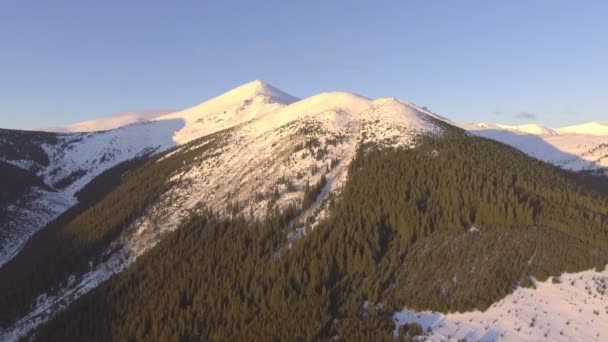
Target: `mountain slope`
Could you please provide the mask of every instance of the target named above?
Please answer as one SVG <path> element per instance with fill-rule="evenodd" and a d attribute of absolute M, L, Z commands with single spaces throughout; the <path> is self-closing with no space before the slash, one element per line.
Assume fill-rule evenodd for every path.
<path fill-rule="evenodd" d="M 80 299 L 35 334 L 40 340 L 55 340 L 69 337 L 108 340 L 127 337 L 136 340 L 163 339 L 332 339 L 393 339 L 393 313 L 404 306 L 443 311 L 484 309 L 510 293 L 517 284 L 531 286 L 530 275 L 542 279 L 567 271 L 588 269 L 608 263 L 608 213 L 605 206 L 606 195 L 580 184 L 568 173 L 534 160 L 511 148 L 485 139 L 470 136 L 437 122 L 442 127 L 442 135 L 420 136 L 415 148 L 390 148 L 372 141 L 360 145 L 348 168 L 348 176 L 339 195 L 328 201 L 326 216 L 315 225 L 309 224 L 303 237 L 295 241 L 290 239 L 289 218 L 276 213 L 261 221 L 249 221 L 246 215 L 216 215 L 205 209 L 194 210 L 175 232 L 169 235 L 122 273 Z M 203 201 L 202 205 L 214 206 L 214 200 Z M 287 191 L 280 190 L 280 197 L 287 196 Z"/>
<path fill-rule="evenodd" d="M 560 134 L 572 134 L 585 135 L 604 136 L 608 136 L 608 124 L 600 122 L 590 122 L 592 123 L 587 123 L 579 125 L 563 127 L 555 130 Z"/>
<path fill-rule="evenodd" d="M 200 137 L 255 118 L 256 116 L 281 107 L 297 99 L 261 81 L 253 81 L 187 110 L 157 117 L 154 120 L 126 125 L 112 130 L 88 133 L 56 133 L 0 130 L 0 161 L 4 161 L 35 173 L 49 187 L 43 188 L 32 188 L 26 193 L 3 206 L 2 228 L 0 234 L 0 266 L 12 258 L 20 249 L 30 236 L 77 203 L 76 193 L 98 175 L 122 162 L 160 152 Z M 118 120 L 123 123 L 125 118 L 121 116 Z"/>
<path fill-rule="evenodd" d="M 507 126 L 484 124 L 467 124 L 459 126 L 476 135 L 499 141 L 515 147 L 531 156 L 568 170 L 578 171 L 603 169 L 608 168 L 608 134 L 604 135 L 580 134 L 557 129 L 552 131 L 555 133 L 537 135 L 515 130 L 502 128 Z"/>
<path fill-rule="evenodd" d="M 553 135 L 558 134 L 554 130 L 537 124 L 527 124 L 525 125 L 496 125 L 500 128 L 509 130 L 516 131 L 528 134 L 541 135 Z"/>
<path fill-rule="evenodd" d="M 173 111 L 138 111 L 126 112 L 103 117 L 80 122 L 61 127 L 50 127 L 40 129 L 43 131 L 49 132 L 72 133 L 80 133 L 110 130 L 132 124 L 145 122 L 155 118 L 172 112 Z"/>
<path fill-rule="evenodd" d="M 85 338 L 114 339 L 328 339 L 336 336 L 354 339 L 393 338 L 393 313 L 405 307 L 443 311 L 485 309 L 520 286 L 531 286 L 530 275 L 541 279 L 567 271 L 580 271 L 608 263 L 608 232 L 604 178 L 589 187 L 586 176 L 572 174 L 530 158 L 508 146 L 470 135 L 423 107 L 392 98 L 370 99 L 347 92 L 330 92 L 299 100 L 261 81 L 254 81 L 189 109 L 109 131 L 84 134 L 8 132 L 3 141 L 1 158 L 35 177 L 24 177 L 25 187 L 41 193 L 40 203 L 48 203 L 52 195 L 64 202 L 46 221 L 75 205 L 32 237 L 17 255 L 0 268 L 0 294 L 0 339 L 17 339 L 68 307 L 66 312 L 35 333 L 41 339 Z M 602 162 L 583 145 L 576 156 L 548 147 L 548 135 L 537 136 L 493 126 L 480 132 L 520 147 L 524 152 L 565 168 L 586 169 Z M 30 207 L 12 206 L 23 213 Z"/>
<path fill-rule="evenodd" d="M 490 340 L 523 341 L 536 341 L 549 340 L 554 341 L 581 340 L 585 341 L 604 340 L 608 325 L 608 315 L 605 315 L 606 292 L 604 287 L 608 285 L 608 269 L 601 272 L 591 271 L 560 275 L 544 282 L 536 282 L 533 288 L 519 288 L 484 312 L 476 311 L 461 313 L 442 314 L 437 312 L 417 312 L 410 310 L 397 311 L 393 316 L 396 325 L 395 334 L 407 324 L 417 323 L 425 331 L 431 331 L 425 338 L 435 341 L 456 340 L 465 339 L 469 341 Z"/>
<path fill-rule="evenodd" d="M 0 292 L 11 293 L 3 304 L 7 308 L 2 320 L 12 322 L 16 316 L 23 317 L 17 327 L 30 327 L 40 321 L 42 313 L 67 304 L 82 293 L 82 288 L 90 289 L 126 267 L 163 237 L 165 233 L 173 230 L 199 206 L 205 204 L 227 216 L 241 214 L 253 218 L 263 219 L 277 210 L 295 213 L 299 207 L 305 210 L 291 222 L 293 241 L 302 234 L 306 225 L 323 215 L 323 200 L 328 194 L 339 190 L 346 178 L 346 171 L 359 145 L 371 142 L 392 146 L 414 146 L 416 137 L 422 134 L 438 134 L 440 130 L 427 115 L 413 107 L 392 99 L 371 100 L 349 93 L 325 93 L 287 105 L 271 105 L 277 108 L 240 124 L 187 143 L 153 159 L 100 203 L 73 220 L 46 229 L 32 239 L 19 255 L 0 270 L 0 274 L 17 282 L 27 282 L 31 275 L 27 271 L 36 265 L 47 264 L 30 287 L 13 288 L 10 284 Z M 43 293 L 45 300 L 35 301 Z M 48 292 L 49 287 L 59 289 Z M 35 302 L 33 310 L 27 313 Z"/>
<path fill-rule="evenodd" d="M 43 133 L 11 131 L 0 131 L 1 138 L 7 146 L 0 155 L 0 159 L 37 175 L 47 187 L 32 188 L 21 197 L 15 199 L 5 207 L 6 217 L 0 230 L 3 240 L 0 250 L 0 266 L 9 260 L 22 246 L 29 237 L 77 202 L 76 193 L 102 172 L 124 161 L 149 155 L 166 149 L 174 145 L 172 138 L 173 134 L 183 124 L 176 120 L 167 120 L 159 123 L 130 125 L 110 131 L 78 134 L 44 134 L 45 140 L 29 139 L 30 136 Z"/>
<path fill-rule="evenodd" d="M 185 121 L 185 127 L 175 134 L 174 139 L 179 145 L 201 137 L 253 119 L 260 115 L 294 102 L 298 99 L 262 81 L 256 80 L 243 85 L 194 107 L 182 111 L 169 114 L 156 118 L 157 121 L 176 119 Z"/>

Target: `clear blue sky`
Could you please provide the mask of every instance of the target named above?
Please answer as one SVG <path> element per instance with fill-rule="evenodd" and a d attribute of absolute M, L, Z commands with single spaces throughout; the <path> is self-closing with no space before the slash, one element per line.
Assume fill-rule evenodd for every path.
<path fill-rule="evenodd" d="M 330 90 L 348 90 L 370 97 L 398 97 L 426 106 L 438 113 L 460 122 L 478 121 L 519 124 L 537 122 L 553 127 L 596 120 L 608 120 L 608 1 L 436 1 L 432 0 L 408 1 L 88 1 L 1 0 L 0 5 L 0 127 L 27 128 L 58 125 L 129 110 L 174 109 L 185 108 L 253 79 L 262 79 L 296 96 L 303 97 Z"/>

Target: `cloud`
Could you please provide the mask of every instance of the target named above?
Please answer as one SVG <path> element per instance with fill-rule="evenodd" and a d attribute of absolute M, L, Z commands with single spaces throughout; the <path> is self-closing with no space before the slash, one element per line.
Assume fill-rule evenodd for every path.
<path fill-rule="evenodd" d="M 535 119 L 537 118 L 536 114 L 529 112 L 521 112 L 514 115 L 515 118 L 525 120 Z"/>

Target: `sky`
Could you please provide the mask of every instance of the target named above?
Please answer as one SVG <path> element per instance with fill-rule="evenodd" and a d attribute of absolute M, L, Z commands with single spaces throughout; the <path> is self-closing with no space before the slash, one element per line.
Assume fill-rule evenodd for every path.
<path fill-rule="evenodd" d="M 487 1 L 444 1 L 432 0 L 410 1 L 177 1 L 1 0 L 0 5 L 0 127 L 30 129 L 67 124 L 125 111 L 182 109 L 189 107 L 251 80 L 261 79 L 295 96 L 306 97 L 325 91 L 346 90 L 372 98 L 397 97 L 424 106 L 457 122 L 486 122 L 510 124 L 536 123 L 557 127 L 592 121 L 608 121 L 608 1 Z"/>

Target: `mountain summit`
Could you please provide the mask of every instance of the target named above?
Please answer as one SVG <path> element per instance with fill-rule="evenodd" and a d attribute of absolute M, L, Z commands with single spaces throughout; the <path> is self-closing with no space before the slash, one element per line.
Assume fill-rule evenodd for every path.
<path fill-rule="evenodd" d="M 563 127 L 556 129 L 559 134 L 574 134 L 585 135 L 604 136 L 608 136 L 608 122 L 590 122 L 585 124 Z"/>
<path fill-rule="evenodd" d="M 175 143 L 182 144 L 192 140 L 253 119 L 265 113 L 272 111 L 299 100 L 298 98 L 288 94 L 269 84 L 259 80 L 255 80 L 224 93 L 200 104 L 185 110 L 158 117 L 155 121 L 176 119 L 184 121 L 184 128 L 174 135 Z"/>

